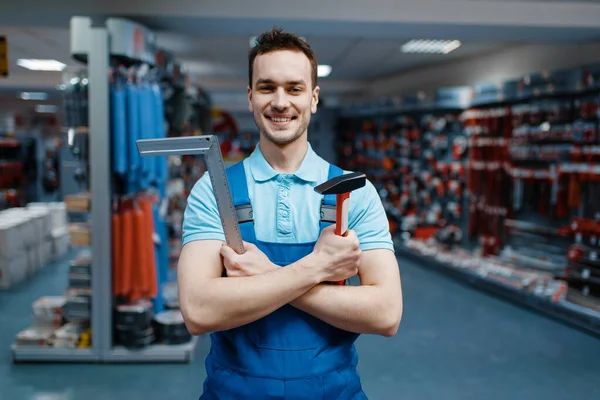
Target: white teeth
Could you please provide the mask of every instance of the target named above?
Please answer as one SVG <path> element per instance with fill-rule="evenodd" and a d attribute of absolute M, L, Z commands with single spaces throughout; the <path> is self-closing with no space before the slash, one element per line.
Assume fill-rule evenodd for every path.
<path fill-rule="evenodd" d="M 271 117 L 270 119 L 275 122 L 287 122 L 291 121 L 291 118 L 283 118 Z"/>

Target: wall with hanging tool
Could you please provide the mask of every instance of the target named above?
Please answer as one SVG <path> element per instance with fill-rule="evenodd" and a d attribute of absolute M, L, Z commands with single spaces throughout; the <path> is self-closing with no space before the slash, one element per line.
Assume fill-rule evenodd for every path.
<path fill-rule="evenodd" d="M 388 100 L 373 104 L 349 105 L 340 119 L 338 153 L 349 169 L 365 171 L 379 189 L 401 254 L 417 257 L 423 265 L 442 265 L 441 269 L 457 271 L 468 281 L 484 280 L 479 286 L 509 293 L 508 297 L 558 313 L 587 329 L 596 330 L 600 319 L 600 264 L 597 259 L 600 230 L 600 209 L 597 202 L 600 165 L 600 67 L 587 65 L 571 69 L 529 73 L 525 76 L 503 81 L 499 84 L 481 84 L 466 88 L 468 103 L 449 109 L 447 100 L 450 89 L 438 92 L 430 102 L 422 95 L 404 98 L 401 105 Z"/>

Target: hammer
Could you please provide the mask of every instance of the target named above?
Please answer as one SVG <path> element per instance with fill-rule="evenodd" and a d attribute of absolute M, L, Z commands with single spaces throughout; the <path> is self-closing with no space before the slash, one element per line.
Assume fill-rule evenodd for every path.
<path fill-rule="evenodd" d="M 335 233 L 339 236 L 347 236 L 348 230 L 348 213 L 350 193 L 355 190 L 365 186 L 366 182 L 366 178 L 365 174 L 359 172 L 344 174 L 331 179 L 313 188 L 318 194 L 327 195 L 336 194 L 336 226 Z M 338 285 L 345 285 L 345 280 L 334 283 Z"/>

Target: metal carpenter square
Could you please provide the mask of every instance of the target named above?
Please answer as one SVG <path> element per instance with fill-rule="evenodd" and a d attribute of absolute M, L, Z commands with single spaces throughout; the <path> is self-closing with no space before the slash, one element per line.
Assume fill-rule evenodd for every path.
<path fill-rule="evenodd" d="M 136 140 L 136 142 L 140 156 L 198 155 L 203 155 L 216 200 L 222 225 L 228 246 L 232 247 L 239 255 L 245 252 L 237 217 L 231 194 L 217 135 L 203 135 L 186 137 Z"/>

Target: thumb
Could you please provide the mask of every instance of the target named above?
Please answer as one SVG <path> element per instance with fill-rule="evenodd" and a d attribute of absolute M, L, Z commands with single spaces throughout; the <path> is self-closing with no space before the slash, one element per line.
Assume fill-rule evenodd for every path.
<path fill-rule="evenodd" d="M 225 244 L 221 246 L 220 253 L 222 256 L 227 257 L 233 255 L 231 254 L 236 252 L 233 252 L 235 251 Z"/>
<path fill-rule="evenodd" d="M 336 223 L 332 223 L 332 224 L 326 227 L 325 230 L 327 230 L 327 232 L 331 234 L 332 232 L 334 235 L 336 228 Z"/>
<path fill-rule="evenodd" d="M 243 245 L 245 249 L 253 249 L 257 247 L 252 243 L 244 241 L 243 240 Z"/>

